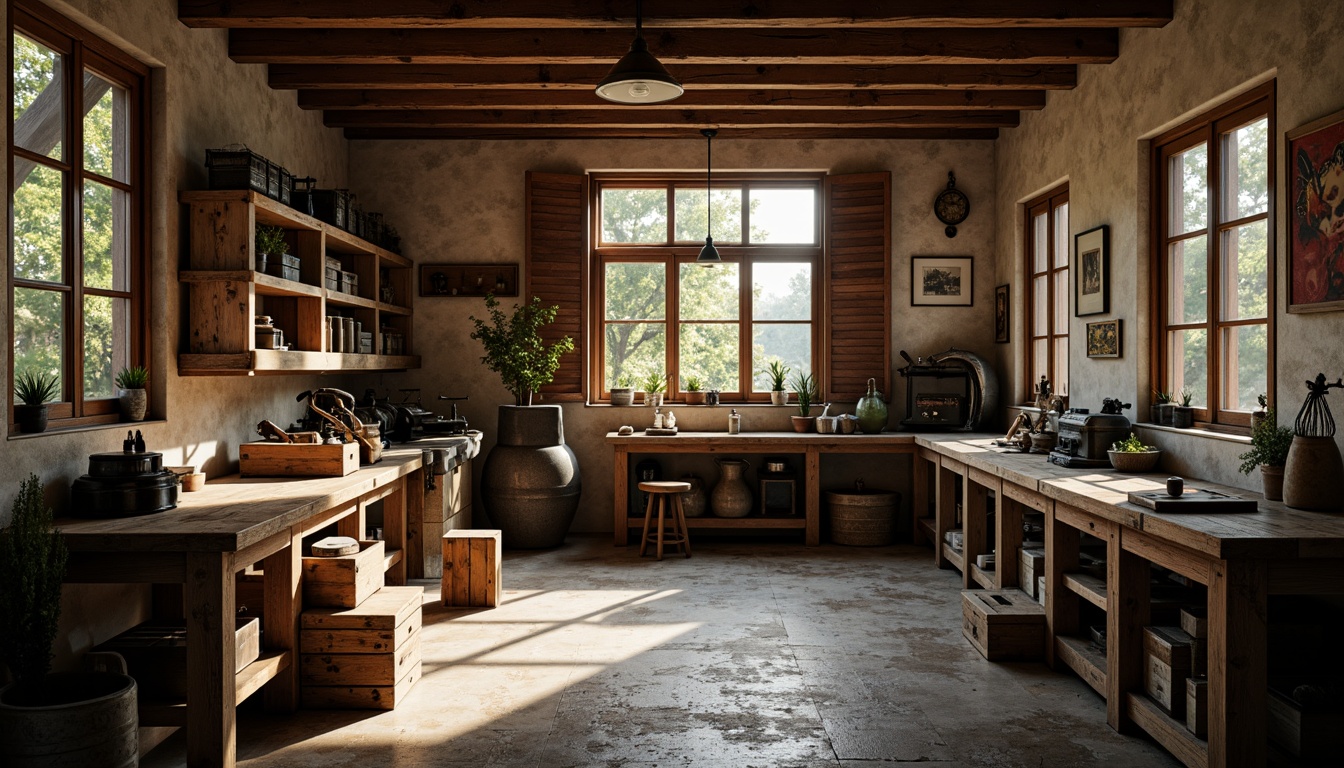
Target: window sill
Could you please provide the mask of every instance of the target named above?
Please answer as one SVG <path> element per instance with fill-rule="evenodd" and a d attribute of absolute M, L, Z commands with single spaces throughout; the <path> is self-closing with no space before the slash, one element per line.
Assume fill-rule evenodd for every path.
<path fill-rule="evenodd" d="M 117 422 L 67 427 L 49 427 L 46 431 L 35 433 L 25 433 L 17 431 L 17 425 L 11 425 L 11 430 L 7 436 L 7 440 L 23 440 L 58 435 L 65 435 L 115 429 L 138 429 L 141 425 L 166 424 L 166 419 L 147 419 L 139 422 Z"/>
<path fill-rule="evenodd" d="M 758 402 L 721 402 L 715 406 L 704 404 L 691 405 L 681 401 L 664 401 L 660 407 L 697 408 L 778 409 L 797 410 L 798 406 L 795 402 L 786 405 L 776 406 L 770 403 Z M 629 406 L 613 406 L 610 402 L 587 402 L 584 407 L 611 408 L 623 408 L 638 409 L 651 407 L 640 403 L 636 403 Z M 813 408 L 821 408 L 824 403 L 814 403 Z"/>
<path fill-rule="evenodd" d="M 1212 439 L 1244 445 L 1251 445 L 1251 436 L 1200 428 L 1179 428 L 1149 423 L 1137 423 L 1132 426 L 1136 428 L 1193 437 Z"/>

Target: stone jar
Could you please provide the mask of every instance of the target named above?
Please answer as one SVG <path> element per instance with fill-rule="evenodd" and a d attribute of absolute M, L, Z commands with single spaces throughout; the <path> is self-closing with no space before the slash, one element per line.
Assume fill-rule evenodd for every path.
<path fill-rule="evenodd" d="M 482 473 L 481 494 L 487 515 L 502 532 L 504 547 L 519 549 L 551 548 L 561 545 L 577 511 L 581 488 L 580 468 L 575 453 L 565 444 L 561 406 L 555 405 L 529 406 L 501 405 L 498 414 L 498 442 L 487 457 Z"/>
<path fill-rule="evenodd" d="M 753 504 L 752 493 L 744 478 L 747 462 L 739 459 L 721 459 L 717 461 L 721 471 L 721 479 L 712 492 L 710 499 L 712 512 L 715 516 L 727 518 L 741 518 L 750 514 Z"/>
<path fill-rule="evenodd" d="M 1293 439 L 1284 469 L 1283 490 L 1283 501 L 1287 506 L 1299 509 L 1332 512 L 1341 511 L 1344 497 L 1344 465 L 1333 437 L 1308 437 L 1296 435 Z"/>
<path fill-rule="evenodd" d="M 706 514 L 707 500 L 703 481 L 697 475 L 689 474 L 679 479 L 691 485 L 691 490 L 681 494 L 683 512 L 686 517 L 701 517 Z"/>
<path fill-rule="evenodd" d="M 855 413 L 857 417 L 859 430 L 865 434 L 877 434 L 883 431 L 888 422 L 888 409 L 877 390 L 874 378 L 869 378 L 867 392 L 858 402 Z"/>
<path fill-rule="evenodd" d="M 122 420 L 128 422 L 140 422 L 146 418 L 148 405 L 147 390 L 143 388 L 121 390 L 119 403 Z"/>

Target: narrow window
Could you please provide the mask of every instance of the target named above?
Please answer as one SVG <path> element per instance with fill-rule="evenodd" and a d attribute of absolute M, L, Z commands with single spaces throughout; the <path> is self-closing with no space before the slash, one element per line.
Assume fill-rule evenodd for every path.
<path fill-rule="evenodd" d="M 1067 184 L 1051 190 L 1026 205 L 1026 320 L 1027 336 L 1025 369 L 1029 376 L 1025 392 L 1030 395 L 1043 375 L 1050 380 L 1055 394 L 1065 397 L 1069 395 L 1069 377 L 1070 263 L 1069 206 Z"/>

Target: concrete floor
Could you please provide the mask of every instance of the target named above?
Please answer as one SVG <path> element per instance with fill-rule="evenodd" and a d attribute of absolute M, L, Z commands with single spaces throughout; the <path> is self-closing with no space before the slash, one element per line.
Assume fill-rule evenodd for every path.
<path fill-rule="evenodd" d="M 613 549 L 609 537 L 574 537 L 559 551 L 506 553 L 504 567 L 505 605 L 493 611 L 446 610 L 437 604 L 437 582 L 427 582 L 422 642 L 424 677 L 404 703 L 391 713 L 306 711 L 281 717 L 241 712 L 237 747 L 241 765 L 310 767 L 589 766 L 863 766 L 881 762 L 930 762 L 942 766 L 1163 766 L 1179 764 L 1149 740 L 1118 735 L 1105 725 L 1105 703 L 1075 676 L 1052 673 L 1044 665 L 985 662 L 962 636 L 958 575 L 933 568 L 928 550 L 905 546 L 870 549 L 761 543 L 697 542 L 693 559 L 638 560 L 636 547 Z M 181 732 L 146 756 L 146 768 L 184 765 Z"/>

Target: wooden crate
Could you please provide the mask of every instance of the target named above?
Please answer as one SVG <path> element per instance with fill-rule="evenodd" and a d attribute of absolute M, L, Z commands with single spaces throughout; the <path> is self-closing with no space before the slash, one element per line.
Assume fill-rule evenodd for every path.
<path fill-rule="evenodd" d="M 1043 606 L 1028 597 L 1020 590 L 962 591 L 963 633 L 975 648 L 988 660 L 1037 660 L 1043 658 L 1045 649 L 1046 619 Z"/>
<path fill-rule="evenodd" d="M 359 469 L 359 447 L 355 442 L 336 445 L 266 442 L 243 443 L 239 448 L 240 462 L 240 475 L 244 477 L 285 476 L 338 477 L 347 475 Z"/>
<path fill-rule="evenodd" d="M 332 686 L 381 687 L 393 686 L 410 672 L 411 668 L 421 662 L 420 639 L 418 632 L 389 653 L 340 653 L 300 654 L 300 679 L 302 685 Z"/>
<path fill-rule="evenodd" d="M 393 685 L 385 686 L 301 686 L 301 703 L 304 708 L 319 709 L 363 709 L 392 710 L 409 692 L 413 685 L 421 678 L 422 663 L 417 659 L 404 676 Z"/>
<path fill-rule="evenodd" d="M 178 699 L 186 696 L 189 683 L 187 669 L 187 630 L 184 622 L 149 620 L 95 647 L 95 651 L 113 651 L 123 656 L 127 663 L 129 674 L 136 679 L 142 697 Z M 254 618 L 238 618 L 235 634 L 235 672 L 240 672 L 259 657 L 260 650 L 260 622 Z"/>
<path fill-rule="evenodd" d="M 1045 549 L 1022 547 L 1019 559 L 1019 582 L 1021 589 L 1034 599 L 1038 599 L 1038 579 L 1044 575 L 1045 565 Z"/>
<path fill-rule="evenodd" d="M 421 609 L 424 593 L 420 587 L 384 587 L 353 609 L 319 608 L 305 610 L 301 618 L 300 653 L 387 653 L 399 647 L 420 630 L 422 618 Z"/>
<path fill-rule="evenodd" d="M 303 602 L 306 606 L 354 608 L 383 587 L 384 567 L 384 541 L 360 541 L 360 552 L 352 555 L 333 557 L 302 557 Z"/>
<path fill-rule="evenodd" d="M 442 559 L 441 600 L 445 606 L 460 607 L 497 607 L 502 601 L 501 571 L 502 551 L 502 532 L 498 530 L 466 530 L 447 531 L 442 538 Z"/>
<path fill-rule="evenodd" d="M 1331 761 L 1327 764 L 1337 764 L 1340 750 L 1340 735 L 1344 730 L 1344 710 L 1334 706 L 1305 707 L 1291 697 L 1294 683 L 1274 681 L 1268 691 L 1268 737 L 1295 757 L 1305 761 Z"/>
<path fill-rule="evenodd" d="M 1186 680 L 1186 713 L 1185 720 L 1187 729 L 1196 736 L 1200 738 L 1207 738 L 1207 708 L 1208 680 L 1204 677 L 1191 677 Z"/>
<path fill-rule="evenodd" d="M 304 611 L 301 618 L 299 671 L 303 706 L 311 708 L 393 709 L 421 676 L 420 634 L 424 591 L 418 587 L 384 587 L 354 609 L 317 608 Z"/>
<path fill-rule="evenodd" d="M 1185 680 L 1191 676 L 1193 638 L 1177 627 L 1165 627 L 1151 626 L 1144 629 L 1145 692 L 1165 712 L 1175 718 L 1182 719 L 1185 715 Z"/>

